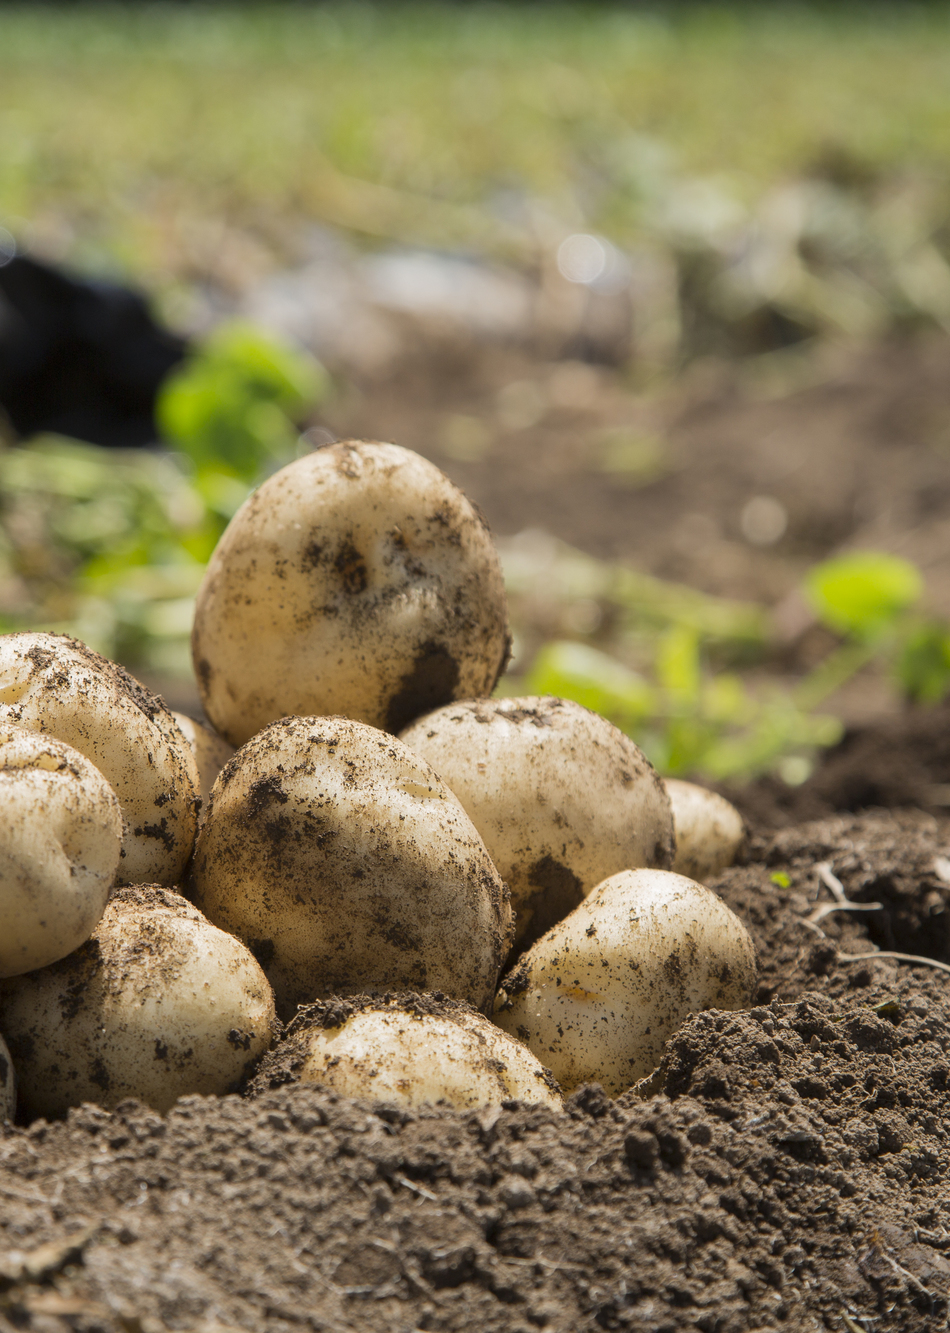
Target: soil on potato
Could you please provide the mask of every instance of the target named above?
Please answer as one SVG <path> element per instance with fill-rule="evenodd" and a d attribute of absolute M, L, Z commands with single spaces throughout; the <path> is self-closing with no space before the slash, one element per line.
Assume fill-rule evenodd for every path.
<path fill-rule="evenodd" d="M 853 784 L 833 781 L 834 756 L 794 797 L 802 811 L 810 800 L 823 817 L 806 822 L 762 784 L 745 793 L 752 826 L 745 860 L 714 883 L 754 934 L 761 961 L 760 991 L 751 1013 L 700 1013 L 678 1030 L 651 1089 L 609 1102 L 596 1087 L 580 1090 L 561 1113 L 514 1104 L 465 1114 L 438 1108 L 410 1114 L 296 1084 L 253 1097 L 185 1098 L 165 1119 L 132 1102 L 110 1114 L 86 1105 L 61 1122 L 5 1127 L 0 1138 L 0 1327 L 48 1333 L 160 1333 L 164 1329 L 228 1329 L 486 1333 L 615 1329 L 715 1333 L 761 1330 L 930 1330 L 946 1326 L 950 1297 L 950 982 L 947 972 L 874 955 L 876 950 L 922 953 L 950 963 L 950 823 L 921 807 L 852 811 Z M 878 738 L 900 769 L 923 763 L 929 783 L 950 782 L 946 711 L 911 717 Z M 849 900 L 878 909 L 821 913 L 836 880 Z"/>

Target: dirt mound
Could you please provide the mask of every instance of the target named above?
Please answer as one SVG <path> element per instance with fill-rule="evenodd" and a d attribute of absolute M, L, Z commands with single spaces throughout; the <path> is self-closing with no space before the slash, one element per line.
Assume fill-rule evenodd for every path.
<path fill-rule="evenodd" d="M 773 1329 L 928 1330 L 944 1324 L 950 1303 L 950 978 L 943 971 L 875 957 L 874 946 L 950 958 L 947 918 L 950 825 L 923 811 L 875 811 L 752 834 L 746 861 L 714 884 L 753 930 L 763 965 L 758 1007 L 745 1014 L 700 1013 L 678 1031 L 645 1099 L 632 1092 L 611 1104 L 596 1087 L 580 1090 L 562 1114 L 515 1104 L 468 1114 L 437 1108 L 412 1114 L 298 1085 L 267 1090 L 255 1098 L 184 1098 L 165 1119 L 132 1102 L 111 1113 L 85 1106 L 60 1123 L 5 1128 L 0 1139 L 0 1326 L 49 1332 L 160 1333 L 164 1329 L 292 1329 L 526 1333 L 609 1329 L 717 1333 Z M 844 911 L 838 897 L 881 907 Z"/>

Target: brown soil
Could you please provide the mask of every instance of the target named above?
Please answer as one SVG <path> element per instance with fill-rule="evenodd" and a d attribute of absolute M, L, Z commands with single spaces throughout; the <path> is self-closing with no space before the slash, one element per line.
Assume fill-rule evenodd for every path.
<path fill-rule="evenodd" d="M 919 808 L 836 813 L 802 824 L 761 785 L 747 792 L 747 810 L 760 803 L 744 863 L 726 872 L 714 885 L 753 930 L 762 965 L 757 1007 L 745 1014 L 701 1013 L 679 1029 L 651 1089 L 610 1103 L 597 1088 L 582 1089 L 562 1114 L 515 1105 L 466 1114 L 438 1108 L 411 1114 L 297 1085 L 266 1090 L 254 1098 L 186 1098 L 164 1119 L 132 1102 L 109 1114 L 87 1105 L 57 1123 L 6 1128 L 0 1138 L 0 1328 L 156 1333 L 164 1329 L 458 1330 L 509 1333 L 618 1329 L 730 1333 L 741 1330 L 929 1330 L 947 1326 L 950 1287 L 950 976 L 936 969 L 873 956 L 876 948 L 950 959 L 950 824 Z M 879 740 L 901 771 L 917 759 L 933 782 L 950 780 L 944 714 L 929 715 Z M 851 780 L 831 783 L 839 754 L 794 796 L 825 811 L 852 803 Z M 818 867 L 827 865 L 853 901 L 881 903 L 879 910 L 825 914 L 815 930 L 804 923 L 819 902 L 832 902 Z"/>
<path fill-rule="evenodd" d="M 950 613 L 950 339 L 942 336 L 854 350 L 829 349 L 803 361 L 776 354 L 745 364 L 700 362 L 669 389 L 637 393 L 618 371 L 607 367 L 539 360 L 522 350 L 462 342 L 413 327 L 408 350 L 387 374 L 352 386 L 326 413 L 324 425 L 337 435 L 394 440 L 435 460 L 483 510 L 500 536 L 538 526 L 597 556 L 630 560 L 643 569 L 716 593 L 776 602 L 796 584 L 805 568 L 844 542 L 899 551 L 924 566 L 936 610 Z M 750 498 L 771 495 L 788 511 L 787 532 L 774 544 L 757 547 L 742 536 L 741 513 Z"/>

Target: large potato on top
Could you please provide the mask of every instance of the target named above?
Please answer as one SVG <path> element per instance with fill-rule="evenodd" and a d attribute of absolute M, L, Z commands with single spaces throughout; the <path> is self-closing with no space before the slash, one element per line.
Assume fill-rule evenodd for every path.
<path fill-rule="evenodd" d="M 295 718 L 275 722 L 241 748 L 219 776 L 196 848 L 192 874 L 192 899 L 212 921 L 246 941 L 271 979 L 281 1014 L 291 1014 L 295 1005 L 346 991 L 439 990 L 483 1009 L 490 1005 L 499 971 L 510 944 L 511 910 L 507 892 L 469 818 L 430 767 L 394 737 L 347 718 Z"/>
<path fill-rule="evenodd" d="M 53 1117 L 88 1100 L 110 1108 L 132 1096 L 163 1112 L 185 1094 L 222 1094 L 235 1090 L 274 1037 L 274 998 L 259 965 L 241 943 L 212 925 L 179 895 L 156 886 L 140 886 L 116 892 L 91 939 L 64 959 L 48 967 L 3 983 L 0 993 L 0 1024 L 16 1064 L 20 1106 L 27 1115 Z"/>
<path fill-rule="evenodd" d="M 661 779 L 635 743 L 602 717 L 574 702 L 550 696 L 468 701 L 450 705 L 420 719 L 401 733 L 403 741 L 430 763 L 460 800 L 482 837 L 498 871 L 509 886 L 516 915 L 516 942 L 530 943 L 573 910 L 596 885 L 616 871 L 643 866 L 669 868 L 674 853 L 671 805 Z"/>
<path fill-rule="evenodd" d="M 122 669 L 71 636 L 28 632 L 0 636 L 0 721 L 57 738 L 76 749 L 100 770 L 118 797 L 125 823 L 118 883 L 154 882 L 170 886 L 179 881 L 192 851 L 196 830 L 197 768 L 191 749 L 164 703 Z"/>
<path fill-rule="evenodd" d="M 501 569 L 483 518 L 467 499 L 436 467 L 411 451 L 386 443 L 348 441 L 323 448 L 287 466 L 265 482 L 235 515 L 216 548 L 198 595 L 193 636 L 194 663 L 205 712 L 217 731 L 238 746 L 272 721 L 286 715 L 339 714 L 395 733 L 418 715 L 455 698 L 491 693 L 508 654 L 507 616 Z"/>
<path fill-rule="evenodd" d="M 660 1060 L 665 1043 L 690 1012 L 711 1008 L 733 1010 L 750 1007 L 756 980 L 756 957 L 751 937 L 736 915 L 710 890 L 673 872 L 641 869 L 610 876 L 572 913 L 538 941 L 503 981 L 494 1019 L 504 1029 L 522 1040 L 568 1092 L 585 1082 L 600 1082 L 609 1095 L 618 1095 L 652 1070 Z"/>
<path fill-rule="evenodd" d="M 119 801 L 101 773 L 80 752 L 56 740 L 0 722 L 0 977 L 14 976 L 47 965 L 65 956 L 89 938 L 104 912 L 119 864 L 123 829 Z"/>
<path fill-rule="evenodd" d="M 562 1104 L 556 1082 L 528 1049 L 469 1006 L 440 996 L 407 994 L 382 997 L 356 997 L 355 1001 L 332 1000 L 304 1007 L 291 1024 L 286 1038 L 262 1063 L 251 1090 L 262 1090 L 291 1081 L 320 1084 L 350 1097 L 385 1100 L 409 1108 L 440 1101 L 462 1110 L 513 1099 L 560 1108 Z"/>

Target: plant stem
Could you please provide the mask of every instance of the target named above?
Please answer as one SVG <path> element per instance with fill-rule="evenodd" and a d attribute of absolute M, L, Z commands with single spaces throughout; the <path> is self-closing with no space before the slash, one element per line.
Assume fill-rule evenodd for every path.
<path fill-rule="evenodd" d="M 858 641 L 844 644 L 834 650 L 800 682 L 793 693 L 794 702 L 804 711 L 811 711 L 843 685 L 878 654 L 880 647 L 880 641 Z"/>

